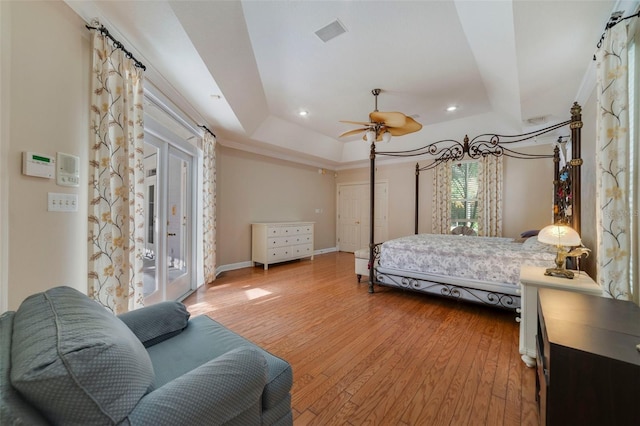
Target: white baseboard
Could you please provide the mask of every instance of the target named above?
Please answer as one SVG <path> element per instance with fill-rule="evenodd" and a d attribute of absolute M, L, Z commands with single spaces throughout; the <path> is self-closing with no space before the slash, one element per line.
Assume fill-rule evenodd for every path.
<path fill-rule="evenodd" d="M 252 261 L 243 261 L 245 262 L 240 262 L 232 264 L 225 265 L 221 265 L 216 267 L 216 276 L 217 276 L 223 272 L 240 269 L 254 266 Z"/>
<path fill-rule="evenodd" d="M 216 267 L 216 278 L 220 274 L 227 271 L 235 270 L 249 267 L 253 267 L 253 261 L 245 261 L 226 265 L 220 265 Z M 331 247 L 314 251 L 314 256 L 328 253 L 337 251 L 337 247 Z"/>
<path fill-rule="evenodd" d="M 322 249 L 314 251 L 314 255 L 317 255 L 324 254 L 337 251 L 337 247 L 329 247 L 331 248 Z"/>

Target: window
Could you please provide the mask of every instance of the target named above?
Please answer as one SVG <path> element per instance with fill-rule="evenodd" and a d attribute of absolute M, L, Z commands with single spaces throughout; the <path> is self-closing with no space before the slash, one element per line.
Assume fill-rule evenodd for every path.
<path fill-rule="evenodd" d="M 479 162 L 465 162 L 453 164 L 452 168 L 451 189 L 451 223 L 452 229 L 458 226 L 467 226 L 477 232 L 478 230 L 477 214 L 478 206 L 478 172 Z"/>

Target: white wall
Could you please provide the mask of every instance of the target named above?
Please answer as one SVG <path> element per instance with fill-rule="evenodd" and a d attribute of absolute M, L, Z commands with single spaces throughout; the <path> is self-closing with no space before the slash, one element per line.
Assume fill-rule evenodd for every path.
<path fill-rule="evenodd" d="M 304 221 L 315 221 L 314 250 L 331 250 L 336 246 L 335 231 L 335 194 L 336 186 L 333 172 L 319 173 L 317 168 L 268 157 L 217 145 L 217 234 L 218 266 L 242 264 L 251 260 L 251 222 Z"/>
<path fill-rule="evenodd" d="M 89 34 L 80 18 L 63 2 L 36 1 L 32 2 L 0 2 L 2 29 L 2 54 L 0 107 L 2 114 L 0 136 L 1 160 L 0 164 L 2 208 L 0 212 L 0 244 L 2 288 L 0 306 L 2 310 L 16 308 L 24 298 L 33 293 L 59 285 L 68 285 L 83 292 L 87 292 L 87 159 L 89 152 L 88 110 L 90 87 L 90 49 Z M 80 187 L 73 188 L 56 185 L 55 180 L 25 176 L 21 172 L 22 151 L 31 151 L 54 156 L 59 151 L 79 156 L 81 160 Z M 47 212 L 47 196 L 49 192 L 78 194 L 79 211 L 71 213 Z"/>

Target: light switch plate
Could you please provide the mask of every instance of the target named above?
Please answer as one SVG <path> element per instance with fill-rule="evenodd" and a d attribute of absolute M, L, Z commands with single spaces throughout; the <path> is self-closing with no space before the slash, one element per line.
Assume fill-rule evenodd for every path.
<path fill-rule="evenodd" d="M 48 193 L 48 211 L 67 212 L 78 212 L 78 198 L 77 194 L 53 193 Z"/>

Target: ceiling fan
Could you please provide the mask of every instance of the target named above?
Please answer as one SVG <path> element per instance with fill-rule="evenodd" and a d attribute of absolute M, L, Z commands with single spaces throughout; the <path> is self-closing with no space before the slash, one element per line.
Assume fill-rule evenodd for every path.
<path fill-rule="evenodd" d="M 348 136 L 364 132 L 363 140 L 368 142 L 381 141 L 388 142 L 392 136 L 400 136 L 418 131 L 423 127 L 420 123 L 400 112 L 378 112 L 377 98 L 382 89 L 373 89 L 372 92 L 375 98 L 375 110 L 369 114 L 370 122 L 361 122 L 341 120 L 340 122 L 359 125 L 363 127 L 345 132 L 339 136 L 342 137 Z"/>

